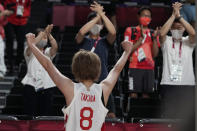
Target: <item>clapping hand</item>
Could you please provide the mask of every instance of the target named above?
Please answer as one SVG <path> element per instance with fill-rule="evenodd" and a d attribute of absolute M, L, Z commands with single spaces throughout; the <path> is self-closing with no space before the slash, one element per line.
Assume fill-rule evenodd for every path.
<path fill-rule="evenodd" d="M 180 17 L 180 9 L 182 8 L 182 4 L 178 2 L 176 2 L 172 5 L 173 9 L 173 14 L 175 17 L 176 18 Z"/>
<path fill-rule="evenodd" d="M 95 12 L 97 12 L 99 14 L 105 13 L 102 11 L 104 10 L 103 6 L 102 6 L 96 2 L 94 1 L 92 5 L 91 3 L 90 9 Z"/>
<path fill-rule="evenodd" d="M 29 46 L 37 44 L 36 43 L 35 34 L 31 33 L 30 33 L 26 34 L 26 36 L 27 42 Z"/>
<path fill-rule="evenodd" d="M 130 53 L 132 49 L 133 45 L 133 43 L 129 41 L 123 41 L 121 44 L 123 49 L 124 49 L 125 52 Z"/>

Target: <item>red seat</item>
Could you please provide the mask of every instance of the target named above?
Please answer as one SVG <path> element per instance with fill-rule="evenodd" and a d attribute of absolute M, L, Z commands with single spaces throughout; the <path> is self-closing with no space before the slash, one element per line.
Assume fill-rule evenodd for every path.
<path fill-rule="evenodd" d="M 105 123 L 105 131 L 124 131 L 124 129 L 123 124 L 119 123 Z"/>
<path fill-rule="evenodd" d="M 141 127 L 139 127 L 137 131 L 173 131 L 173 129 L 168 127 L 167 125 L 162 125 L 164 124 L 160 125 L 162 124 L 145 124 Z"/>
<path fill-rule="evenodd" d="M 88 6 L 75 6 L 75 26 L 79 26 L 84 25 L 87 21 L 87 17 L 88 15 L 91 11 Z"/>
<path fill-rule="evenodd" d="M 127 123 L 125 123 L 124 126 L 124 131 L 139 131 L 137 129 L 139 126 L 139 124 Z"/>
<path fill-rule="evenodd" d="M 138 9 L 137 7 L 118 7 L 116 12 L 117 14 L 116 13 L 117 18 L 117 22 L 119 26 L 123 27 L 132 26 L 136 26 L 138 23 L 138 19 L 137 15 Z"/>
<path fill-rule="evenodd" d="M 27 121 L 13 121 L 1 120 L 0 127 L 0 131 L 29 131 L 29 122 Z"/>
<path fill-rule="evenodd" d="M 75 22 L 73 21 L 75 21 L 74 17 L 75 19 L 74 15 L 75 17 L 75 6 L 69 6 L 63 5 L 65 6 L 59 5 L 55 5 L 57 6 L 53 6 L 53 24 L 60 27 L 61 30 L 63 30 L 65 26 L 74 26 Z"/>
<path fill-rule="evenodd" d="M 64 125 L 64 121 L 31 121 L 31 124 L 30 131 L 63 131 L 65 130 Z"/>

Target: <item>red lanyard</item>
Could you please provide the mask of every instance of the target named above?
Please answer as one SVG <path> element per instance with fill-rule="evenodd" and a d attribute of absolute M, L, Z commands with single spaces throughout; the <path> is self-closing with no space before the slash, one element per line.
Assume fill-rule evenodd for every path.
<path fill-rule="evenodd" d="M 99 37 L 95 42 L 93 48 L 92 46 L 91 52 L 95 52 L 93 51 L 95 50 L 98 43 L 98 41 L 102 38 Z"/>
<path fill-rule="evenodd" d="M 99 40 L 100 40 L 100 37 L 95 41 L 94 45 L 95 49 L 97 45 Z"/>
<path fill-rule="evenodd" d="M 179 56 L 181 59 L 182 51 L 182 40 L 180 40 L 179 52 Z M 173 41 L 173 43 L 172 48 L 175 49 L 175 46 L 174 41 L 176 40 L 172 39 Z"/>

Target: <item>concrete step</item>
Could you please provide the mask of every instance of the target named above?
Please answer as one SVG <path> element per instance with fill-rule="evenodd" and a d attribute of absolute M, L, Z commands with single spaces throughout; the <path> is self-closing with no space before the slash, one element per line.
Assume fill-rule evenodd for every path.
<path fill-rule="evenodd" d="M 15 77 L 12 77 L 6 76 L 4 79 L 0 80 L 0 113 L 2 109 L 6 107 L 6 101 L 7 97 L 11 91 L 11 90 L 13 87 Z"/>

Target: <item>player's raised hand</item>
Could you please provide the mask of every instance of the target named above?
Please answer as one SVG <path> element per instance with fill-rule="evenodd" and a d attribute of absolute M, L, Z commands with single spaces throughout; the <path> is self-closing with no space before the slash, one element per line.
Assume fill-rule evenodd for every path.
<path fill-rule="evenodd" d="M 26 34 L 26 36 L 27 42 L 29 46 L 34 45 L 36 44 L 35 35 L 36 34 L 30 33 Z"/>
<path fill-rule="evenodd" d="M 132 47 L 133 47 L 133 43 L 129 41 L 123 41 L 121 44 L 123 49 L 124 49 L 125 52 L 130 53 L 131 53 Z"/>

